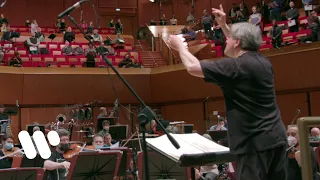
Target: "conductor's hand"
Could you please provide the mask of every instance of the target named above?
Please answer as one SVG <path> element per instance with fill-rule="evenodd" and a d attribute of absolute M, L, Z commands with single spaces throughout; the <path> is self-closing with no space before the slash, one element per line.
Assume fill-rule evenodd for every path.
<path fill-rule="evenodd" d="M 168 40 L 167 42 L 169 46 L 170 47 L 175 50 L 178 51 L 181 49 L 185 48 L 183 42 L 178 36 L 174 35 L 170 35 Z"/>
<path fill-rule="evenodd" d="M 216 22 L 221 26 L 227 25 L 226 24 L 226 14 L 223 9 L 222 5 L 220 3 L 220 7 L 219 9 L 213 8 L 212 9 L 212 13 L 214 14 Z"/>
<path fill-rule="evenodd" d="M 61 163 L 62 167 L 65 169 L 69 169 L 70 167 L 70 162 L 66 161 L 62 162 Z"/>

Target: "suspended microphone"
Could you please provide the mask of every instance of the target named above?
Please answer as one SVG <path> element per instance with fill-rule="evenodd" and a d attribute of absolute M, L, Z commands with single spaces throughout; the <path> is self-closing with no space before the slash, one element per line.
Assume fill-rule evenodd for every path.
<path fill-rule="evenodd" d="M 118 115 L 119 100 L 117 98 L 114 103 L 114 112 L 117 117 Z"/>
<path fill-rule="evenodd" d="M 80 7 L 82 3 L 83 3 L 88 0 L 82 0 L 76 3 L 72 6 L 67 9 L 58 15 L 58 17 L 59 19 L 67 15 L 69 15 L 69 13 L 73 11 L 75 9 Z"/>
<path fill-rule="evenodd" d="M 0 6 L 0 8 L 3 8 L 5 5 L 7 1 L 8 0 L 5 0 Z"/>

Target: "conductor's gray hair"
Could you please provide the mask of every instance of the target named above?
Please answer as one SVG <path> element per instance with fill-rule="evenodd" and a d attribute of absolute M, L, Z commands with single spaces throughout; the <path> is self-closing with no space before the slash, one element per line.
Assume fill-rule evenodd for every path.
<path fill-rule="evenodd" d="M 258 51 L 261 45 L 262 41 L 262 37 L 260 28 L 257 26 L 249 23 L 243 22 L 241 23 L 237 23 L 232 25 L 231 30 L 231 35 L 233 39 L 239 39 L 240 41 L 240 48 L 247 51 Z"/>

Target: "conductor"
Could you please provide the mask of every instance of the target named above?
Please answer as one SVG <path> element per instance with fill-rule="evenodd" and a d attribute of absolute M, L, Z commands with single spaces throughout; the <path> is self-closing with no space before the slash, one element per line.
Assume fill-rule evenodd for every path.
<path fill-rule="evenodd" d="M 189 74 L 202 78 L 207 82 L 214 83 L 220 87 L 224 94 L 226 109 L 226 115 L 228 119 L 228 133 L 230 152 L 236 155 L 236 180 L 286 180 L 286 163 L 287 159 L 286 152 L 287 141 L 285 129 L 276 100 L 273 69 L 269 60 L 258 52 L 262 40 L 260 28 L 248 23 L 241 23 L 233 24 L 231 28 L 226 24 L 226 14 L 223 9 L 221 4 L 219 9 L 212 8 L 215 18 L 227 38 L 225 52 L 228 57 L 217 61 L 200 61 L 191 54 L 184 46 L 181 40 L 176 36 L 170 36 L 168 40 L 169 46 L 179 52 L 180 58 Z"/>

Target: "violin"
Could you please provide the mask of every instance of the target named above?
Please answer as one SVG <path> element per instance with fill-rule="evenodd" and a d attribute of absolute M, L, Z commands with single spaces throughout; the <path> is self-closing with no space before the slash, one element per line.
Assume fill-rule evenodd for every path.
<path fill-rule="evenodd" d="M 298 144 L 296 147 L 292 148 L 290 152 L 288 153 L 288 157 L 291 159 L 295 159 L 295 153 L 298 151 L 300 151 L 300 147 Z"/>
<path fill-rule="evenodd" d="M 4 155 L 5 156 L 0 157 L 0 160 L 6 158 L 11 158 L 23 156 L 23 153 L 20 151 L 23 151 L 23 149 L 20 149 L 16 147 L 13 147 L 12 150 L 8 151 L 2 151 Z"/>
<path fill-rule="evenodd" d="M 84 150 L 82 149 L 95 150 L 94 146 L 86 146 L 86 143 L 85 143 L 81 146 L 82 145 L 75 143 L 77 144 L 71 144 L 69 150 L 66 151 L 66 153 L 65 151 L 63 155 L 66 160 L 67 158 L 67 160 L 72 158 L 73 156 L 78 154 L 80 152 Z"/>

